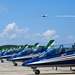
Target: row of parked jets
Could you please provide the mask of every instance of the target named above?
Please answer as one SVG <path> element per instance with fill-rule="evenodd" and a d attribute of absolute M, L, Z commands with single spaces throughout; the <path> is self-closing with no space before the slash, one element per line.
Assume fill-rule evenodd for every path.
<path fill-rule="evenodd" d="M 28 48 L 28 44 L 27 44 L 22 47 L 17 48 L 19 49 L 15 48 L 17 49 L 3 50 L 1 50 L 0 55 L 1 62 L 3 63 L 5 61 L 2 59 L 6 59 L 8 61 L 12 61 L 15 67 L 16 66 L 18 65 L 17 62 L 22 62 L 22 66 L 32 67 L 30 68 L 34 70 L 32 71 L 36 74 L 40 74 L 40 70 L 36 68 L 39 67 L 56 67 L 56 71 L 57 69 L 57 67 L 69 67 L 72 69 L 70 70 L 74 70 L 71 68 L 75 66 L 75 44 L 69 45 L 70 44 L 66 45 L 62 45 L 58 46 L 53 45 L 53 42 L 56 40 L 51 39 L 53 40 L 50 40 L 46 46 L 42 47 L 39 46 L 39 43 L 35 43 L 31 48 Z"/>

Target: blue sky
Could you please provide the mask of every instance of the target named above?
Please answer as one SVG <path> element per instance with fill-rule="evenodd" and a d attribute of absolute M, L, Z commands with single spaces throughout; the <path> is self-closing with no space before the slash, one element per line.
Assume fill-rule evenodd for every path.
<path fill-rule="evenodd" d="M 27 44 L 25 43 L 30 44 L 34 44 L 35 42 L 39 42 L 41 46 L 42 45 L 46 45 L 47 42 L 51 39 L 55 39 L 55 44 L 73 43 L 75 40 L 75 1 L 73 0 L 0 0 L 0 45 L 11 44 Z M 40 16 L 44 14 L 48 14 L 48 15 L 49 16 L 44 18 Z"/>

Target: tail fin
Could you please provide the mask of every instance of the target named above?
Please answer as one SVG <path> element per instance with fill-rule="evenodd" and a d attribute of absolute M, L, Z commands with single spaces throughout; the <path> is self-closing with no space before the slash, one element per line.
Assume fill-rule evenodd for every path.
<path fill-rule="evenodd" d="M 32 48 L 34 48 L 38 46 L 39 44 L 40 43 L 35 43 Z"/>
<path fill-rule="evenodd" d="M 28 48 L 28 44 L 25 44 L 23 48 Z"/>
<path fill-rule="evenodd" d="M 20 45 L 18 49 L 21 49 L 21 47 Z"/>
<path fill-rule="evenodd" d="M 47 48 L 52 45 L 52 44 L 55 40 L 52 39 L 52 41 L 51 39 L 45 47 L 46 48 Z"/>

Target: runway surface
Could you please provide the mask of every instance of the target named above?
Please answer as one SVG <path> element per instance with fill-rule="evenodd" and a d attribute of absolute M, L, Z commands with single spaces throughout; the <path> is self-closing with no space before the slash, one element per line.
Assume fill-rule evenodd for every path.
<path fill-rule="evenodd" d="M 21 66 L 21 63 L 18 63 L 18 66 L 14 66 L 12 62 L 8 61 L 10 62 L 6 61 L 4 63 L 0 63 L 0 75 L 35 75 L 31 68 L 27 67 L 25 67 Z M 40 70 L 41 74 L 39 75 L 74 75 L 75 73 L 74 71 L 70 71 L 70 68 L 68 67 L 62 67 L 60 68 L 59 66 L 57 71 L 53 69 L 50 67 L 45 67 L 43 68 L 37 68 Z"/>

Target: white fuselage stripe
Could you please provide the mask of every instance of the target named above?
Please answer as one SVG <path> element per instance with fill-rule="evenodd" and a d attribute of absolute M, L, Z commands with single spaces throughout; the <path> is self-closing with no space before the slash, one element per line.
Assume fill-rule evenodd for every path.
<path fill-rule="evenodd" d="M 16 60 L 14 59 L 18 60 L 19 59 L 30 58 L 37 56 L 39 55 L 33 54 L 35 55 L 30 55 L 19 57 L 13 58 L 9 60 Z"/>
<path fill-rule="evenodd" d="M 75 54 L 70 55 L 62 56 L 59 57 L 47 59 L 41 60 L 36 62 L 28 63 L 31 64 L 36 64 L 45 63 L 54 62 L 67 60 L 75 59 Z"/>

